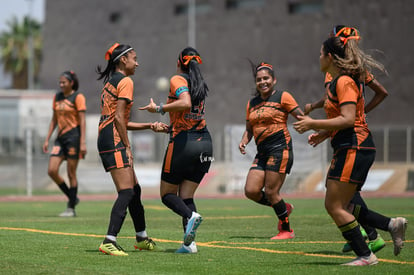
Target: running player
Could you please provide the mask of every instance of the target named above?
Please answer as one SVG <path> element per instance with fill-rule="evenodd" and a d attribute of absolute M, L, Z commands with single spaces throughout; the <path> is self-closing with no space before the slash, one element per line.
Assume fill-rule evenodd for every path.
<path fill-rule="evenodd" d="M 162 202 L 173 211 L 182 217 L 184 236 L 183 245 L 175 252 L 180 253 L 198 253 L 197 247 L 194 240 L 196 231 L 202 220 L 201 215 L 197 212 L 194 195 L 202 179 L 208 171 L 213 159 L 212 141 L 204 119 L 205 109 L 205 99 L 209 90 L 202 76 L 199 66 L 203 62 L 196 49 L 187 46 L 179 55 L 177 63 L 177 74 L 170 79 L 170 88 L 167 103 L 157 106 L 152 99 L 148 105 L 139 109 L 163 114 L 168 111 L 170 118 L 170 140 L 166 151 L 162 168 L 160 191 Z"/>
<path fill-rule="evenodd" d="M 245 193 L 246 197 L 258 203 L 272 207 L 278 219 L 278 227 L 279 233 L 270 239 L 290 239 L 295 237 L 294 231 L 290 228 L 289 216 L 293 208 L 291 204 L 285 203 L 280 194 L 280 190 L 285 180 L 287 174 L 289 174 L 293 163 L 293 154 L 292 141 L 287 126 L 288 115 L 290 114 L 296 118 L 303 113 L 296 101 L 289 92 L 275 89 L 276 82 L 277 82 L 272 65 L 265 63 L 261 63 L 256 66 L 252 63 L 252 68 L 256 86 L 256 92 L 255 97 L 250 100 L 247 105 L 246 120 L 246 128 L 239 145 L 239 149 L 242 154 L 245 154 L 245 148 L 250 141 L 254 137 L 257 148 L 257 153 L 247 176 L 245 187 Z"/>
<path fill-rule="evenodd" d="M 108 62 L 106 67 L 103 71 L 99 65 L 97 68 L 98 80 L 103 79 L 104 85 L 101 94 L 101 115 L 99 123 L 98 146 L 99 153 L 105 170 L 111 173 L 118 195 L 111 212 L 107 235 L 99 247 L 100 251 L 106 254 L 118 256 L 124 256 L 128 255 L 117 242 L 117 236 L 123 224 L 128 209 L 134 224 L 136 235 L 135 249 L 157 250 L 157 245 L 147 236 L 144 209 L 141 200 L 141 188 L 136 177 L 133 167 L 133 157 L 127 130 L 156 129 L 157 125 L 153 123 L 133 123 L 129 122 L 131 108 L 133 104 L 133 81 L 129 76 L 133 75 L 138 64 L 136 52 L 131 46 L 115 43 L 106 53 L 105 58 Z"/>
<path fill-rule="evenodd" d="M 53 101 L 53 115 L 49 127 L 48 133 L 43 145 L 43 152 L 48 154 L 49 140 L 56 127 L 58 134 L 50 154 L 48 169 L 48 174 L 66 196 L 68 197 L 67 209 L 58 216 L 62 217 L 76 217 L 75 206 L 80 202 L 77 196 L 78 190 L 78 184 L 76 172 L 80 158 L 84 158 L 87 152 L 85 138 L 85 133 L 86 125 L 85 121 L 86 101 L 84 95 L 78 91 L 79 83 L 77 76 L 73 71 L 65 71 L 60 76 L 59 81 L 60 91 L 55 94 Z M 67 162 L 67 173 L 69 181 L 69 188 L 64 180 L 59 174 L 59 168 L 65 159 Z"/>
<path fill-rule="evenodd" d="M 371 73 L 367 73 L 364 80 L 360 82 L 365 86 L 367 86 L 375 93 L 371 100 L 365 106 L 365 113 L 369 112 L 382 102 L 388 95 L 387 91 L 379 81 L 375 79 Z M 338 36 L 344 38 L 352 36 L 358 37 L 357 40 L 361 39 L 359 31 L 355 28 L 351 27 L 347 27 L 343 25 L 336 25 L 330 33 L 330 37 Z M 318 108 L 322 108 L 325 101 L 325 96 L 318 101 L 311 103 L 305 104 L 304 111 L 306 115 Z M 327 91 L 329 90 L 329 86 L 332 80 L 332 76 L 327 72 L 325 75 L 325 90 Z"/>
<path fill-rule="evenodd" d="M 382 102 L 388 95 L 387 91 L 374 77 L 371 73 L 367 72 L 364 79 L 360 81 L 364 96 L 365 98 L 365 86 L 368 86 L 375 93 L 371 100 L 365 105 L 364 109 L 365 113 L 369 112 Z M 385 242 L 381 236 L 378 233 L 375 228 L 359 221 L 361 226 L 361 230 L 365 238 L 368 238 L 368 245 L 371 251 L 375 253 L 380 250 L 385 246 Z M 343 26 L 344 25 L 336 25 L 330 33 L 330 37 L 341 37 L 345 39 L 350 37 L 354 37 L 356 41 L 360 41 L 360 33 L 356 28 Z M 349 207 L 349 211 L 359 220 L 360 207 L 367 209 L 368 208 L 358 191 L 353 198 Z M 305 114 L 309 113 L 314 109 L 323 107 L 325 97 L 319 101 L 305 105 Z M 327 71 L 325 74 L 325 84 L 326 94 L 328 94 L 330 84 L 332 80 L 332 76 Z M 344 252 L 350 252 L 352 249 L 349 243 L 345 243 L 342 250 Z"/>
<path fill-rule="evenodd" d="M 308 116 L 299 116 L 300 121 L 294 123 L 294 128 L 301 134 L 313 128 L 319 131 L 309 136 L 309 145 L 316 146 L 330 136 L 334 153 L 330 168 L 327 175 L 325 203 L 325 207 L 344 237 L 350 244 L 357 257 L 349 263 L 343 264 L 352 266 L 373 265 L 378 264 L 378 259 L 365 242 L 360 230 L 358 222 L 354 216 L 348 212 L 348 207 L 356 192 L 360 191 L 366 179 L 369 170 L 375 158 L 375 146 L 365 118 L 363 93 L 359 79 L 364 79 L 365 75 L 372 67 L 384 71 L 384 66 L 376 61 L 359 49 L 356 36 L 345 37 L 331 37 L 323 43 L 320 53 L 320 67 L 323 72 L 328 72 L 333 76 L 324 107 L 328 119 L 313 119 Z M 390 219 L 362 207 L 359 220 L 370 225 L 390 232 L 394 242 L 394 253 L 402 248 L 407 222 L 405 218 Z"/>

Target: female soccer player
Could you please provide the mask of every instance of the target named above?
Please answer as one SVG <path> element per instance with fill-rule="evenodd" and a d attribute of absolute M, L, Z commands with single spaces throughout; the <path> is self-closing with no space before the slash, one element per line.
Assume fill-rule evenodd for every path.
<path fill-rule="evenodd" d="M 205 109 L 205 99 L 209 90 L 203 78 L 200 68 L 202 60 L 197 50 L 188 46 L 179 55 L 177 63 L 177 74 L 170 79 L 170 88 L 167 103 L 157 106 L 152 99 L 148 105 L 139 109 L 163 114 L 168 111 L 170 118 L 170 140 L 166 151 L 162 168 L 160 191 L 162 202 L 173 211 L 183 218 L 184 238 L 182 246 L 175 252 L 179 253 L 197 253 L 197 247 L 195 241 L 196 230 L 202 221 L 202 217 L 197 211 L 194 199 L 194 195 L 202 179 L 209 169 L 213 156 L 212 141 L 204 119 Z"/>
<path fill-rule="evenodd" d="M 245 154 L 245 148 L 253 136 L 257 147 L 257 154 L 247 176 L 245 187 L 245 193 L 246 197 L 260 204 L 271 206 L 279 220 L 278 225 L 279 233 L 270 239 L 290 239 L 295 237 L 294 231 L 290 228 L 289 216 L 293 208 L 291 204 L 285 203 L 280 194 L 280 190 L 285 180 L 286 176 L 290 171 L 293 164 L 293 154 L 292 141 L 287 126 L 288 115 L 290 114 L 295 117 L 303 114 L 296 101 L 291 94 L 285 91 L 274 89 L 277 81 L 272 65 L 265 63 L 261 63 L 255 67 L 252 63 L 252 67 L 256 86 L 256 95 L 247 103 L 246 128 L 239 145 L 239 149 L 242 154 Z"/>
<path fill-rule="evenodd" d="M 294 123 L 294 127 L 300 134 L 312 129 L 319 131 L 309 136 L 309 144 L 315 146 L 330 136 L 334 154 L 327 176 L 326 186 L 325 207 L 344 237 L 349 243 L 358 257 L 345 265 L 359 266 L 364 265 L 373 265 L 378 263 L 377 257 L 371 252 L 362 235 L 357 221 L 353 215 L 347 211 L 351 200 L 364 184 L 369 170 L 375 158 L 375 147 L 365 119 L 364 108 L 364 100 L 361 86 L 359 80 L 364 79 L 365 75 L 372 68 L 384 70 L 383 66 L 359 49 L 356 37 L 331 37 L 323 43 L 320 53 L 320 65 L 321 71 L 330 73 L 333 79 L 330 86 L 324 107 L 328 119 L 313 119 L 307 116 L 299 116 L 300 121 Z M 403 218 L 389 219 L 388 223 L 383 219 L 388 219 L 364 208 L 360 215 L 361 220 L 373 220 L 386 227 L 391 234 L 395 246 L 402 248 L 407 221 Z M 371 221 L 366 224 L 373 226 Z"/>
<path fill-rule="evenodd" d="M 130 112 L 133 102 L 133 81 L 129 76 L 133 75 L 138 64 L 136 52 L 131 46 L 115 43 L 106 53 L 105 58 L 108 62 L 106 68 L 102 71 L 100 66 L 97 66 L 98 80 L 103 79 L 104 85 L 101 94 L 101 115 L 99 124 L 98 149 L 105 170 L 110 173 L 116 187 L 118 195 L 111 212 L 107 235 L 98 249 L 107 255 L 124 256 L 128 255 L 117 242 L 117 236 L 123 224 L 128 209 L 134 224 L 136 235 L 135 249 L 156 250 L 158 246 L 147 236 L 144 209 L 141 200 L 141 188 L 136 177 L 133 167 L 133 157 L 127 130 L 158 129 L 158 123 L 137 123 L 129 122 Z"/>
<path fill-rule="evenodd" d="M 77 196 L 78 190 L 78 184 L 76 172 L 78 164 L 80 158 L 84 158 L 87 152 L 85 138 L 86 125 L 85 121 L 86 101 L 84 95 L 78 91 L 79 83 L 77 76 L 73 71 L 66 71 L 61 74 L 59 81 L 60 91 L 55 94 L 53 101 L 53 116 L 51 120 L 47 136 L 43 145 L 43 152 L 48 153 L 49 140 L 56 127 L 58 132 L 54 145 L 50 154 L 48 169 L 48 174 L 68 198 L 67 209 L 58 216 L 62 217 L 76 217 L 75 206 L 80 202 Z M 59 168 L 65 159 L 67 162 L 67 173 L 70 185 L 68 187 L 64 180 L 59 174 Z"/>
<path fill-rule="evenodd" d="M 385 246 L 385 242 L 375 228 L 361 221 L 359 217 L 362 209 L 368 209 L 368 207 L 358 191 L 354 196 L 348 209 L 357 219 L 360 223 L 362 232 L 365 238 L 368 238 L 368 245 L 371 251 L 375 253 L 380 250 Z M 365 100 L 365 86 L 368 86 L 375 94 L 369 102 L 365 104 L 364 109 L 366 114 L 369 112 L 382 102 L 388 95 L 387 91 L 374 77 L 370 72 L 366 72 L 365 79 L 361 79 L 360 84 L 363 91 L 364 98 Z M 336 25 L 330 33 L 330 37 L 340 37 L 340 39 L 347 39 L 351 38 L 359 42 L 360 38 L 360 33 L 356 28 L 340 25 Z M 305 115 L 314 109 L 323 107 L 326 98 L 323 98 L 318 102 L 305 105 Z M 328 95 L 330 84 L 332 80 L 332 76 L 327 71 L 325 74 L 325 87 L 326 91 L 324 95 Z M 347 242 L 341 251 L 346 252 L 352 251 L 352 247 Z M 399 245 L 394 247 L 394 254 L 398 255 L 400 251 Z M 383 218 L 382 220 L 388 225 L 390 218 L 387 220 Z M 383 226 L 377 228 L 384 228 Z M 386 225 L 385 229 L 387 229 Z"/>

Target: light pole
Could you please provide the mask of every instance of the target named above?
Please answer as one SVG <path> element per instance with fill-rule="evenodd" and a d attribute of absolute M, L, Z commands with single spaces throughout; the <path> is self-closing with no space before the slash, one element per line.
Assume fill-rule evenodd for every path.
<path fill-rule="evenodd" d="M 33 142 L 33 126 L 30 122 L 26 127 L 26 186 L 27 196 L 31 197 L 33 188 Z M 33 39 L 31 23 L 33 0 L 25 0 L 29 2 L 29 9 L 27 18 L 28 28 L 28 64 L 27 77 L 28 87 L 27 87 L 30 92 L 34 87 L 33 83 L 34 77 L 33 78 L 34 73 L 33 58 L 34 54 L 33 53 Z M 31 108 L 28 115 L 32 115 L 33 111 Z"/>
<path fill-rule="evenodd" d="M 196 48 L 196 0 L 188 0 L 188 46 L 192 46 L 190 47 Z"/>
<path fill-rule="evenodd" d="M 31 23 L 32 12 L 33 4 L 33 0 L 25 0 L 29 2 L 29 8 L 27 20 L 28 22 L 28 69 L 27 74 L 28 80 L 27 78 L 28 84 L 28 90 L 33 90 L 34 88 L 34 65 L 33 58 L 34 60 L 33 45 L 33 39 Z"/>

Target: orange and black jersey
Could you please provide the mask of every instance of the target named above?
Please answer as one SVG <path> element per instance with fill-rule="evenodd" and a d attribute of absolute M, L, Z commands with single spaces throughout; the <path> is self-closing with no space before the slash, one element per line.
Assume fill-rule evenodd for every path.
<path fill-rule="evenodd" d="M 67 97 L 65 97 L 63 92 L 57 92 L 54 97 L 53 102 L 53 109 L 56 115 L 57 122 L 58 126 L 58 136 L 61 136 L 71 130 L 80 126 L 79 116 L 79 112 L 86 112 L 86 103 L 85 96 L 81 93 L 76 91 Z"/>
<path fill-rule="evenodd" d="M 367 85 L 374 80 L 374 78 L 373 74 L 372 74 L 367 71 L 365 77 L 364 82 L 361 84 Z M 325 79 L 324 83 L 325 87 L 332 81 L 332 77 L 330 73 L 327 72 L 325 75 Z"/>
<path fill-rule="evenodd" d="M 189 109 L 183 111 L 175 112 L 169 112 L 171 128 L 171 134 L 173 138 L 179 133 L 183 131 L 187 131 L 192 130 L 196 131 L 201 130 L 206 127 L 206 122 L 204 117 L 205 111 L 205 102 L 203 99 L 198 105 L 194 105 Z M 189 93 L 188 75 L 183 74 L 181 75 L 174 75 L 170 80 L 170 91 L 168 97 L 167 104 L 178 100 L 180 94 L 185 93 Z"/>
<path fill-rule="evenodd" d="M 370 84 L 374 79 L 374 75 L 367 71 L 366 72 L 365 78 L 363 82 L 362 83 L 360 79 L 360 86 L 362 89 L 362 93 L 365 98 L 365 86 Z M 325 87 L 332 82 L 332 77 L 328 71 L 325 75 L 325 81 L 324 83 Z"/>
<path fill-rule="evenodd" d="M 113 146 L 116 146 L 121 140 L 114 123 L 115 114 L 118 100 L 126 100 L 127 106 L 125 112 L 125 124 L 129 122 L 131 108 L 133 104 L 133 83 L 132 79 L 119 72 L 115 72 L 110 79 L 105 85 L 102 90 L 101 95 L 101 115 L 99 123 L 99 132 L 100 134 L 104 128 L 111 127 L 108 131 L 112 132 Z"/>
<path fill-rule="evenodd" d="M 339 149 L 348 148 L 375 150 L 375 146 L 366 122 L 364 108 L 365 103 L 364 101 L 362 87 L 358 81 L 346 75 L 342 75 L 332 81 L 325 102 L 324 108 L 327 115 L 328 119 L 337 117 L 341 115 L 341 106 L 348 104 L 352 104 L 356 105 L 356 110 L 354 126 L 350 128 L 333 131 L 331 133 L 331 144 L 335 151 Z"/>
<path fill-rule="evenodd" d="M 264 100 L 259 96 L 257 96 L 250 100 L 247 105 L 246 115 L 246 119 L 252 127 L 256 144 L 259 151 L 263 148 L 264 150 L 271 149 L 283 149 L 291 147 L 291 138 L 287 126 L 287 121 L 289 113 L 290 113 L 299 107 L 296 101 L 291 94 L 285 91 L 275 91 L 268 99 Z"/>

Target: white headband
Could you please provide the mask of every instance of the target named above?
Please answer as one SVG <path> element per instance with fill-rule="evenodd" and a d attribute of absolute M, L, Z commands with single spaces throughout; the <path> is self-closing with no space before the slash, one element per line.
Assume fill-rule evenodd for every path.
<path fill-rule="evenodd" d="M 128 52 L 134 49 L 131 47 L 125 50 L 121 53 L 115 58 L 113 59 L 113 63 L 114 62 L 120 58 L 122 56 Z"/>

